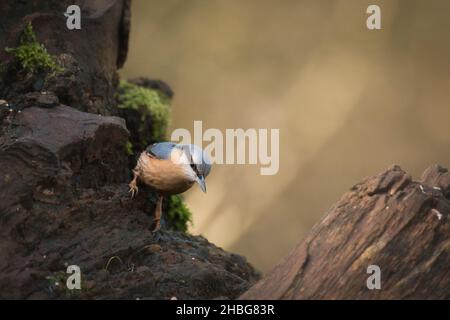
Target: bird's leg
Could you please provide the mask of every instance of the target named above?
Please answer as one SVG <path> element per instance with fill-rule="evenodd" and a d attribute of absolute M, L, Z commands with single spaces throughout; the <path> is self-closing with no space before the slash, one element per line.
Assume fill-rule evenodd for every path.
<path fill-rule="evenodd" d="M 156 223 L 156 225 L 153 231 L 153 233 L 155 233 L 159 231 L 161 227 L 162 208 L 163 198 L 163 196 L 162 195 L 158 195 L 158 197 L 155 210 L 155 216 L 154 220 Z"/>
<path fill-rule="evenodd" d="M 137 183 L 138 174 L 136 170 L 133 170 L 133 178 L 131 182 L 129 184 L 130 189 L 129 191 L 131 194 L 132 199 L 138 192 L 138 188 Z"/>

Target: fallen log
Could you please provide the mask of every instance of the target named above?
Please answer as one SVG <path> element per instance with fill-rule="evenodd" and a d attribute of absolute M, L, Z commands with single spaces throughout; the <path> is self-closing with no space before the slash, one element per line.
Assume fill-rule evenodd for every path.
<path fill-rule="evenodd" d="M 329 211 L 304 240 L 280 263 L 264 278 L 242 295 L 240 299 L 450 299 L 450 173 L 444 168 L 436 165 L 427 169 L 418 183 L 396 165 L 382 173 L 367 179 L 351 188 Z M 379 278 L 378 288 L 373 282 L 374 276 Z"/>

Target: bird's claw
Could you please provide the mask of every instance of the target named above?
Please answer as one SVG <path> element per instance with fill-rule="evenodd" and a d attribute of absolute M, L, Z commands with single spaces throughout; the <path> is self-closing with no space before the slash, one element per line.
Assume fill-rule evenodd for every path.
<path fill-rule="evenodd" d="M 138 188 L 136 184 L 131 183 L 129 184 L 130 190 L 129 188 L 129 193 L 131 193 L 131 198 L 135 198 L 134 197 L 138 192 Z"/>
<path fill-rule="evenodd" d="M 153 239 L 156 242 L 161 242 L 167 240 L 167 235 L 162 229 L 158 229 L 158 230 L 155 231 L 155 230 L 152 231 Z"/>
<path fill-rule="evenodd" d="M 154 232 L 154 234 L 160 231 L 161 229 L 161 219 L 155 219 L 155 223 L 156 223 L 155 227 L 152 231 L 153 234 Z"/>
<path fill-rule="evenodd" d="M 168 241 L 169 240 L 169 236 L 167 232 L 166 225 L 166 220 L 162 217 L 159 219 L 154 219 L 155 226 L 153 230 L 152 229 L 153 240 L 156 242 Z"/>
<path fill-rule="evenodd" d="M 159 242 L 163 240 L 163 237 L 159 231 L 157 232 L 152 231 L 153 240 L 156 242 Z"/>

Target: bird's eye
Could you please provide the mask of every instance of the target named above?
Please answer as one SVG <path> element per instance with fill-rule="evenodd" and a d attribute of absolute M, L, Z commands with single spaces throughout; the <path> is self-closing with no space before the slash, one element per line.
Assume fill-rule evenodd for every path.
<path fill-rule="evenodd" d="M 191 163 L 190 166 L 194 172 L 198 175 L 198 170 L 196 165 L 194 164 L 196 163 Z"/>

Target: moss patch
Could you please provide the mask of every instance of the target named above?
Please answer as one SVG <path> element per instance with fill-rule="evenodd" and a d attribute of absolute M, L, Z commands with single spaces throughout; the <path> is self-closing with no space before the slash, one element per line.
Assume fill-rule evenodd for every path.
<path fill-rule="evenodd" d="M 128 81 L 122 80 L 121 79 L 116 96 L 118 107 L 125 113 L 121 114 L 126 118 L 127 124 L 131 134 L 130 140 L 124 146 L 125 152 L 131 157 L 137 152 L 147 147 L 149 141 L 156 142 L 165 140 L 166 132 L 170 122 L 170 98 L 159 90 L 142 87 Z M 192 220 L 192 215 L 190 211 L 187 207 L 181 195 L 173 195 L 169 197 L 165 203 L 165 215 L 168 228 L 177 231 L 186 232 Z M 134 158 L 131 162 L 136 163 Z"/>
<path fill-rule="evenodd" d="M 152 120 L 152 129 L 151 136 L 154 141 L 163 140 L 166 134 L 166 131 L 169 125 L 170 113 L 170 99 L 158 90 L 150 89 L 138 86 L 122 79 L 119 84 L 119 89 L 117 97 L 118 107 L 124 109 L 131 109 L 138 110 L 142 115 L 142 121 L 144 121 L 146 116 L 150 116 Z"/>
<path fill-rule="evenodd" d="M 128 156 L 129 156 L 133 155 L 133 146 L 130 140 L 128 140 L 125 145 L 125 150 Z"/>
<path fill-rule="evenodd" d="M 33 74 L 41 72 L 51 73 L 63 71 L 63 68 L 57 63 L 55 58 L 48 53 L 44 45 L 39 43 L 33 30 L 31 23 L 28 23 L 25 27 L 20 39 L 20 45 L 15 48 L 5 48 L 6 52 L 14 55 L 15 60 L 20 64 L 21 68 L 28 72 Z"/>
<path fill-rule="evenodd" d="M 48 282 L 48 288 L 53 292 L 65 293 L 66 298 L 75 298 L 79 296 L 81 292 L 81 290 L 76 290 L 78 289 L 71 290 L 67 288 L 66 282 L 69 276 L 68 274 L 63 271 L 59 271 L 45 277 Z"/>
<path fill-rule="evenodd" d="M 185 204 L 183 199 L 181 195 L 173 195 L 168 198 L 168 204 L 167 215 L 169 228 L 178 231 L 186 232 L 188 229 L 188 225 L 192 223 L 192 214 Z"/>

